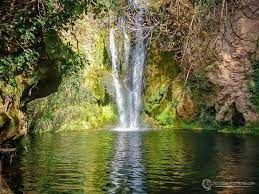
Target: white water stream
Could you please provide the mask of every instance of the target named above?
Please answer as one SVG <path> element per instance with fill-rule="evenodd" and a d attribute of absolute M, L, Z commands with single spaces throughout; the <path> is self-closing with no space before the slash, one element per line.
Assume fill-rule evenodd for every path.
<path fill-rule="evenodd" d="M 116 101 L 120 123 L 117 129 L 124 130 L 134 130 L 139 128 L 141 123 L 140 119 L 140 115 L 142 110 L 142 100 L 143 82 L 143 78 L 146 55 L 146 50 L 145 39 L 143 33 L 143 19 L 144 9 L 135 1 L 130 0 L 129 2 L 134 8 L 138 12 L 133 16 L 134 26 L 134 31 L 131 32 L 132 36 L 130 37 L 127 32 L 125 28 L 124 20 L 121 20 L 119 28 L 121 30 L 111 29 L 110 32 L 110 47 L 109 47 L 111 56 L 112 64 L 112 73 L 115 90 L 116 97 Z M 124 68 L 124 73 L 123 70 L 122 65 L 119 60 L 119 51 L 116 40 L 116 33 L 120 31 L 123 42 L 123 65 L 127 68 Z M 121 78 L 124 77 L 124 80 Z"/>

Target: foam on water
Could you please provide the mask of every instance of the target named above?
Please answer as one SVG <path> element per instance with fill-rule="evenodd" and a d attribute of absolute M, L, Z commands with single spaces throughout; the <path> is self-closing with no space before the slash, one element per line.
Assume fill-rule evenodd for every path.
<path fill-rule="evenodd" d="M 144 129 L 136 128 L 129 128 L 117 127 L 112 129 L 114 131 L 124 132 L 135 131 L 139 131 Z"/>

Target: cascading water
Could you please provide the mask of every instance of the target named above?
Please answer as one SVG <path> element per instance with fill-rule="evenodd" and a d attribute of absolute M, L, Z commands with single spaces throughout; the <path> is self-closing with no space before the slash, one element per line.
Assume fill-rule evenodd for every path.
<path fill-rule="evenodd" d="M 113 29 L 111 29 L 110 34 L 110 49 L 112 61 L 112 72 L 113 80 L 115 88 L 116 96 L 116 101 L 118 109 L 119 119 L 120 117 L 120 123 L 122 127 L 126 127 L 127 125 L 127 115 L 124 99 L 125 101 L 124 94 L 124 90 L 122 87 L 121 82 L 119 76 L 119 68 L 118 57 L 118 53 L 115 42 L 115 30 Z"/>
<path fill-rule="evenodd" d="M 125 27 L 125 23 L 123 19 L 120 20 L 120 24 L 119 28 L 122 33 L 123 41 L 123 58 L 124 72 L 121 72 L 122 68 L 118 59 L 119 55 L 115 40 L 116 30 L 111 28 L 110 33 L 110 50 L 112 62 L 112 73 L 116 96 L 116 101 L 120 122 L 120 128 L 138 129 L 140 125 L 140 115 L 142 108 L 142 97 L 143 79 L 144 69 L 146 54 L 146 46 L 145 39 L 143 31 L 143 20 L 144 8 L 139 5 L 136 1 L 129 0 L 130 5 L 132 5 L 137 12 L 133 17 L 134 24 L 131 30 L 131 36 L 130 38 Z M 124 77 L 124 80 L 122 81 L 121 77 Z"/>

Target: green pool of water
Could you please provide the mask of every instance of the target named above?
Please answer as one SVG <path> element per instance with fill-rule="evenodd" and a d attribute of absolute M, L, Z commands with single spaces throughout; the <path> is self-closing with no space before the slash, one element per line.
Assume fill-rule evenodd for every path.
<path fill-rule="evenodd" d="M 259 137 L 219 134 L 212 132 L 196 132 L 188 130 L 157 130 L 125 132 L 106 131 L 102 131 L 44 134 L 36 134 L 28 136 L 24 139 L 11 166 L 4 171 L 4 177 L 6 182 L 15 193 L 25 193 L 31 191 L 38 193 L 150 193 L 215 193 L 234 191 L 238 193 L 255 193 L 259 188 Z M 220 182 L 241 181 L 250 181 L 256 184 L 248 187 L 210 187 L 211 191 L 206 191 L 202 184 L 203 179 Z"/>

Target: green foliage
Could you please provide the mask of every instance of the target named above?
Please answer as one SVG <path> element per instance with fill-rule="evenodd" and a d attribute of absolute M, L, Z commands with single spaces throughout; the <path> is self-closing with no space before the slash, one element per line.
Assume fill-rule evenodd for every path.
<path fill-rule="evenodd" d="M 0 50 L 1 54 L 0 61 L 0 79 L 5 81 L 7 84 L 11 84 L 13 87 L 17 85 L 15 78 L 18 75 L 22 75 L 29 78 L 28 82 L 37 82 L 38 78 L 37 65 L 38 60 L 40 56 L 39 50 L 37 46 L 41 40 L 37 38 L 41 24 L 39 18 L 40 17 L 32 17 L 35 16 L 32 10 L 27 11 L 22 9 L 20 10 L 14 11 L 13 15 L 9 15 L 9 12 L 3 13 L 4 10 L 0 9 L 0 14 L 4 17 L 0 20 L 1 24 L 0 35 L 1 36 L 0 43 Z M 2 19 L 7 18 L 6 21 Z"/>
<path fill-rule="evenodd" d="M 207 129 L 215 129 L 213 130 L 219 129 L 220 125 L 217 123 L 215 119 L 216 115 L 216 109 L 215 111 L 214 107 L 208 107 L 204 105 L 201 105 L 200 110 L 200 112 L 198 120 L 200 126 Z"/>
<path fill-rule="evenodd" d="M 60 69 L 65 72 L 79 70 L 85 62 L 85 58 L 80 54 L 72 52 L 69 44 L 65 45 L 59 40 L 58 35 L 59 30 L 67 27 L 68 24 L 73 26 L 73 22 L 81 16 L 83 12 L 94 11 L 97 16 L 106 12 L 110 9 L 115 8 L 117 0 L 113 0 L 109 1 L 99 0 L 92 1 L 86 0 L 81 1 L 61 0 L 56 1 L 50 0 L 43 2 L 34 2 L 28 3 L 24 2 L 18 3 L 14 7 L 8 2 L 3 2 L 3 9 L 0 9 L 0 16 L 2 16 L 0 33 L 0 50 L 1 54 L 0 63 L 0 78 L 9 82 L 14 83 L 15 76 L 21 74 L 26 74 L 28 77 L 37 75 L 38 60 L 46 53 L 51 60 L 60 61 L 61 64 Z M 10 6 L 13 11 L 11 15 L 7 10 Z"/>
<path fill-rule="evenodd" d="M 75 20 L 80 18 L 80 17 L 83 13 L 92 12 L 94 13 L 96 17 L 100 17 L 104 16 L 107 12 L 113 10 L 117 7 L 118 1 L 119 0 L 90 0 L 92 1 L 86 0 L 73 0 L 75 1 L 67 0 L 57 0 L 59 1 L 48 0 L 46 3 L 47 10 L 45 16 L 46 14 L 46 27 L 49 29 L 55 29 L 62 28 L 66 27 L 66 24 L 70 24 L 72 25 Z"/>
<path fill-rule="evenodd" d="M 167 107 L 163 110 L 164 111 L 155 118 L 158 120 L 161 125 L 165 126 L 172 125 L 175 120 L 175 115 L 173 115 L 172 108 L 173 110 L 172 103 L 169 102 L 167 105 Z"/>
<path fill-rule="evenodd" d="M 4 81 L 3 87 L 10 85 L 13 87 L 17 87 L 16 76 L 23 75 L 25 81 L 28 86 L 35 86 L 40 79 L 47 75 L 43 75 L 50 66 L 58 68 L 62 74 L 75 73 L 88 63 L 85 56 L 79 53 L 74 52 L 69 43 L 66 44 L 61 41 L 58 34 L 61 29 L 65 29 L 69 26 L 73 25 L 74 21 L 80 17 L 84 12 L 94 11 L 97 16 L 106 13 L 108 9 L 112 9 L 117 5 L 115 0 L 110 1 L 96 0 L 92 1 L 86 0 L 80 1 L 62 0 L 54 1 L 52 0 L 42 1 L 36 1 L 29 2 L 25 1 L 17 2 L 14 5 L 8 1 L 2 2 L 2 6 L 0 8 L 0 54 L 0 79 Z"/>
<path fill-rule="evenodd" d="M 48 57 L 48 63 L 58 68 L 62 75 L 62 80 L 57 92 L 50 95 L 44 98 L 36 100 L 28 104 L 29 125 L 36 131 L 61 131 L 82 130 L 95 128 L 100 128 L 114 123 L 116 119 L 115 108 L 110 99 L 107 100 L 107 94 L 102 79 L 109 73 L 105 65 L 107 61 L 105 61 L 107 56 L 103 34 L 107 32 L 103 30 L 99 30 L 98 24 L 89 26 L 89 17 L 85 16 L 75 22 L 73 26 L 68 25 L 68 32 L 62 29 L 59 33 L 55 30 L 50 30 L 44 35 L 44 39 L 45 46 L 44 50 Z"/>
<path fill-rule="evenodd" d="M 200 6 L 200 11 L 203 11 L 207 9 L 212 9 L 217 4 L 220 2 L 220 3 L 223 1 L 217 0 L 197 0 L 193 2 L 197 3 L 196 4 Z"/>
<path fill-rule="evenodd" d="M 99 96 L 99 99 L 87 94 L 91 93 L 81 84 L 85 82 L 84 77 L 78 75 L 89 63 L 85 55 L 74 50 L 69 42 L 61 41 L 61 32 L 70 29 L 74 26 L 76 20 L 90 12 L 94 12 L 95 17 L 101 17 L 117 6 L 117 0 L 112 0 L 108 1 L 104 0 L 62 0 L 30 1 L 1 1 L 0 4 L 0 104 L 0 113 L 4 108 L 10 117 L 15 117 L 17 121 L 15 126 L 18 131 L 23 128 L 24 119 L 18 110 L 24 109 L 28 102 L 36 98 L 48 95 L 52 92 L 56 91 L 62 77 L 63 82 L 57 93 L 53 94 L 47 98 L 42 99 L 37 102 L 32 102 L 28 112 L 37 115 L 29 115 L 31 124 L 36 126 L 37 129 L 47 130 L 51 129 L 62 130 L 73 128 L 74 129 L 97 127 L 101 127 L 104 123 L 108 123 L 116 119 L 113 105 L 103 104 L 104 88 L 95 88 Z M 37 122 L 33 124 L 33 118 L 37 118 Z M 80 76 L 82 83 L 77 82 Z M 8 132 L 10 127 L 6 127 Z"/>
<path fill-rule="evenodd" d="M 48 97 L 36 100 L 28 104 L 28 115 L 30 115 L 29 122 L 30 127 L 37 131 L 48 131 L 81 130 L 96 128 L 100 128 L 113 123 L 116 119 L 115 110 L 113 104 L 105 103 L 107 104 L 101 104 L 97 102 L 98 100 L 88 89 L 84 84 L 84 80 L 85 78 L 83 73 L 78 73 L 64 76 L 61 84 L 57 92 L 52 94 Z M 97 84 L 98 80 L 95 80 L 95 84 Z"/>
<path fill-rule="evenodd" d="M 149 116 L 154 118 L 163 126 L 167 125 L 171 125 L 175 118 L 174 109 L 173 107 L 176 100 L 177 99 L 173 99 L 172 91 L 178 90 L 176 88 L 172 88 L 172 84 L 174 79 L 176 78 L 180 71 L 179 66 L 175 63 L 174 56 L 172 52 L 163 51 L 159 51 L 159 49 L 154 45 L 152 45 L 149 61 L 149 63 L 146 68 L 146 77 L 147 77 L 146 81 L 147 85 L 145 93 L 144 102 L 144 107 L 145 113 Z"/>
<path fill-rule="evenodd" d="M 45 47 L 45 51 L 49 58 L 49 62 L 58 67 L 61 73 L 64 74 L 75 73 L 82 69 L 84 66 L 88 64 L 88 61 L 84 55 L 76 52 L 72 50 L 72 46 L 69 42 L 65 45 L 59 37 L 56 31 L 52 30 L 45 35 L 44 40 L 46 46 Z"/>
<path fill-rule="evenodd" d="M 23 73 L 27 76 L 36 79 L 37 73 L 35 70 L 34 66 L 38 59 L 39 55 L 35 50 L 27 49 L 17 56 L 8 56 L 4 58 L 0 59 L 0 78 L 13 86 L 16 86 L 15 77 L 15 76 Z"/>
<path fill-rule="evenodd" d="M 250 82 L 249 87 L 251 94 L 250 100 L 256 107 L 258 112 L 259 110 L 259 60 L 254 57 L 256 56 L 252 56 L 251 60 L 253 69 L 252 77 L 252 81 Z"/>
<path fill-rule="evenodd" d="M 151 91 L 150 92 L 151 95 L 147 97 L 147 99 L 145 103 L 145 111 L 150 114 L 154 113 L 155 109 L 156 109 L 160 106 L 161 102 L 163 99 L 165 95 L 168 90 L 168 86 L 165 84 L 158 85 L 161 87 L 159 88 L 155 88 L 155 87 L 151 89 L 155 89 Z"/>

